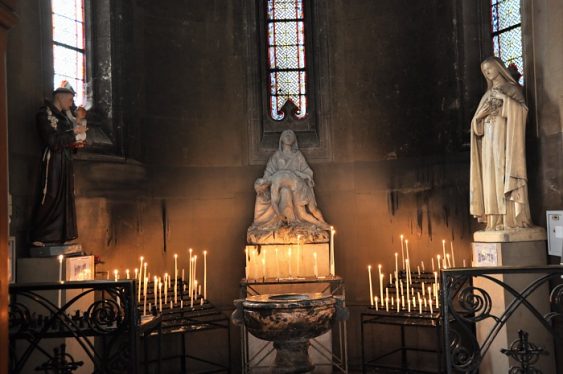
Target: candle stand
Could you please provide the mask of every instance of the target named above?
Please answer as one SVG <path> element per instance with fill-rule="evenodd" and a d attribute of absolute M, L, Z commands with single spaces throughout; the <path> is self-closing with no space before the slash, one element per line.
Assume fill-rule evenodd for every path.
<path fill-rule="evenodd" d="M 370 370 L 393 370 L 398 372 L 419 373 L 438 373 L 442 372 L 443 365 L 441 324 L 439 308 L 435 303 L 432 307 L 430 303 L 438 300 L 436 290 L 431 290 L 434 296 L 430 297 L 426 291 L 427 287 L 437 283 L 434 273 L 426 272 L 411 272 L 409 282 L 410 287 L 409 292 L 410 296 L 405 303 L 406 289 L 396 286 L 397 282 L 393 283 L 387 283 L 383 286 L 388 292 L 384 302 L 377 300 L 377 305 L 373 305 L 361 314 L 361 336 L 362 358 L 362 369 L 364 373 Z M 372 335 L 380 335 L 384 326 L 395 326 L 399 328 L 400 343 L 397 347 L 372 358 L 368 358 L 366 350 L 367 342 Z M 436 338 L 434 344 L 435 348 L 425 348 L 409 345 L 406 338 L 407 331 L 418 329 L 433 329 Z M 409 368 L 409 352 L 419 355 L 434 355 L 436 364 L 435 371 Z M 406 271 L 399 271 L 399 280 L 403 285 L 407 285 L 407 275 Z M 393 336 L 387 330 L 385 336 Z M 399 357 L 393 361 L 394 355 Z M 393 300 L 392 304 L 389 300 Z"/>
<path fill-rule="evenodd" d="M 240 283 L 240 298 L 245 299 L 249 296 L 259 295 L 272 292 L 287 293 L 311 292 L 318 292 L 338 298 L 345 304 L 345 290 L 343 278 L 337 276 L 328 276 L 324 277 L 268 278 L 258 280 L 242 279 Z M 267 358 L 275 354 L 274 342 L 260 340 L 251 336 L 242 323 L 241 330 L 242 373 L 266 372 L 274 367 L 266 364 Z M 332 331 L 332 349 L 322 344 L 318 338 L 310 340 L 311 348 L 331 364 L 324 364 L 330 367 L 331 372 L 348 373 L 347 360 L 346 320 L 341 320 L 336 323 Z M 251 339 L 259 342 L 259 346 L 251 352 L 250 343 Z M 316 366 L 323 366 L 321 363 Z"/>
<path fill-rule="evenodd" d="M 365 373 L 371 370 L 393 370 L 398 372 L 413 373 L 438 373 L 442 372 L 443 364 L 443 356 L 441 350 L 442 345 L 440 316 L 438 312 L 432 314 L 428 311 L 422 314 L 411 312 L 394 312 L 378 311 L 370 308 L 361 314 L 361 336 L 362 358 L 362 372 Z M 397 348 L 392 349 L 373 358 L 368 358 L 366 354 L 366 341 L 370 334 L 383 325 L 396 326 L 400 329 L 400 344 Z M 417 347 L 407 344 L 405 331 L 418 328 L 433 329 L 436 337 L 435 349 Z M 416 352 L 435 355 L 436 367 L 436 371 L 422 370 L 415 370 L 408 365 L 408 352 Z M 393 364 L 384 360 L 394 355 L 399 355 L 399 364 Z"/>
<path fill-rule="evenodd" d="M 179 360 L 181 373 L 195 372 L 194 366 L 198 365 L 198 373 L 207 373 L 230 372 L 230 338 L 229 319 L 210 302 L 199 297 L 194 298 L 193 304 L 188 294 L 183 291 L 183 282 L 178 279 L 178 296 L 177 303 L 170 308 L 170 300 L 174 301 L 173 287 L 168 287 L 167 304 L 163 304 L 162 311 L 160 311 L 160 302 L 158 309 L 155 305 L 154 282 L 149 282 L 147 289 L 147 303 L 151 304 L 151 314 L 160 316 L 162 322 L 161 335 L 157 331 L 153 331 L 145 337 L 151 339 L 159 339 L 158 345 L 160 351 L 163 337 L 167 339 L 178 339 L 177 345 L 180 349 L 180 353 L 149 359 L 145 363 L 145 368 L 154 363 L 158 363 L 160 372 L 161 361 Z M 218 341 L 224 342 L 224 348 L 227 354 L 227 363 L 215 362 L 210 359 L 192 354 L 188 350 L 189 345 L 196 346 L 199 339 L 211 339 L 213 330 L 219 334 L 225 334 Z M 140 314 L 144 313 L 144 305 L 139 305 Z M 221 349 L 220 345 L 216 344 L 213 349 Z"/>

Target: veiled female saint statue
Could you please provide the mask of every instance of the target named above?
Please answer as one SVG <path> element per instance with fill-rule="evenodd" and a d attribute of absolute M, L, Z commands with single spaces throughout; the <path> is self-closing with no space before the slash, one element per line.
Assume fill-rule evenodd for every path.
<path fill-rule="evenodd" d="M 323 242 L 328 240 L 328 231 L 331 227 L 326 223 L 320 210 L 317 206 L 314 191 L 313 171 L 307 163 L 303 155 L 299 150 L 296 135 L 292 130 L 285 130 L 280 134 L 279 149 L 269 158 L 263 177 L 255 181 L 256 198 L 253 224 L 248 228 L 247 239 L 249 243 L 259 244 L 268 243 L 282 243 L 289 240 L 294 240 L 299 235 L 307 242 Z"/>
<path fill-rule="evenodd" d="M 482 222 L 486 222 L 486 230 L 508 230 L 532 226 L 529 209 L 525 149 L 525 128 L 528 109 L 525 102 L 521 87 L 512 76 L 501 60 L 495 57 L 489 57 L 481 63 L 481 70 L 487 82 L 487 89 L 480 102 L 471 123 L 470 207 L 470 213 Z"/>

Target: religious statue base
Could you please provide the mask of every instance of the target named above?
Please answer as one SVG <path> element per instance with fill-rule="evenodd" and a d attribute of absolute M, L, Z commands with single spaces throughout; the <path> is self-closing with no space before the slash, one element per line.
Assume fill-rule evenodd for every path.
<path fill-rule="evenodd" d="M 482 236 L 490 232 L 475 232 L 474 238 L 480 238 L 481 242 L 473 242 L 473 267 L 494 266 L 543 266 L 547 264 L 545 234 L 545 229 L 535 228 L 531 229 L 521 229 L 517 231 L 529 231 L 526 233 L 512 232 L 500 237 L 508 240 L 496 242 L 484 240 L 491 238 L 493 234 L 502 232 L 491 232 L 491 236 Z M 554 350 L 552 337 L 526 309 L 521 307 L 515 313 L 506 323 L 493 341 L 479 368 L 479 372 L 484 374 L 507 373 L 514 362 L 505 355 L 501 353 L 501 349 L 509 347 L 512 342 L 518 339 L 518 330 L 533 332 L 533 342 L 552 354 Z M 508 291 L 504 291 L 491 281 L 479 277 L 474 280 L 474 287 L 484 289 L 494 301 L 490 314 L 500 316 L 508 308 L 514 299 Z M 549 298 L 549 290 L 546 285 L 537 290 L 527 298 L 543 315 L 550 312 Z M 517 290 L 523 290 L 536 278 L 537 274 L 528 275 L 500 275 L 494 276 Z M 476 325 L 477 337 L 482 344 L 495 322 L 491 317 Z M 534 367 L 540 368 L 542 373 L 555 373 L 552 360 L 540 360 Z M 529 240 L 533 235 L 544 238 L 540 240 Z M 522 239 L 517 242 L 516 238 Z"/>
<path fill-rule="evenodd" d="M 476 231 L 474 234 L 474 241 L 477 242 L 498 243 L 532 241 L 546 241 L 546 232 L 544 228 L 540 227 L 531 227 L 529 228 L 520 228 L 516 229 L 495 231 L 496 230 L 488 231 Z"/>
<path fill-rule="evenodd" d="M 257 227 L 254 225 L 249 228 L 247 234 L 247 242 L 251 244 L 269 244 L 292 243 L 297 243 L 298 241 L 312 243 L 328 243 L 330 239 L 330 232 L 312 224 L 305 222 L 297 222 L 292 224 L 282 224 L 273 228 L 265 227 Z"/>
<path fill-rule="evenodd" d="M 60 245 L 52 245 L 40 247 L 34 247 L 30 248 L 30 257 L 52 257 L 61 255 L 68 256 L 74 256 L 83 254 L 82 248 L 81 244 L 62 244 Z"/>

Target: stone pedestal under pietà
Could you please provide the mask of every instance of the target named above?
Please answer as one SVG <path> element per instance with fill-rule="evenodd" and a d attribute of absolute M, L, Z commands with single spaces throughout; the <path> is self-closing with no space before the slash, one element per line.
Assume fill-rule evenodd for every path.
<path fill-rule="evenodd" d="M 473 267 L 490 266 L 543 266 L 547 264 L 546 245 L 546 234 L 544 228 L 523 229 L 511 231 L 479 231 L 474 234 L 473 253 Z M 549 356 L 543 356 L 534 366 L 544 373 L 555 373 L 553 342 L 551 336 L 530 313 L 525 307 L 521 305 L 498 334 L 484 358 L 478 372 L 485 374 L 508 373 L 510 367 L 515 365 L 515 361 L 500 352 L 502 348 L 507 349 L 513 341 L 518 340 L 518 331 L 523 330 L 529 333 L 529 340 L 549 352 Z M 475 278 L 474 286 L 484 289 L 493 299 L 491 314 L 498 316 L 506 309 L 513 299 L 509 293 L 501 290 L 490 281 L 482 278 Z M 537 278 L 537 273 L 528 275 L 500 275 L 494 277 L 507 283 L 519 292 Z M 546 284 L 531 295 L 528 299 L 544 316 L 550 310 L 549 301 L 549 290 Z M 493 320 L 488 319 L 477 323 L 477 337 L 481 345 L 494 324 Z"/>

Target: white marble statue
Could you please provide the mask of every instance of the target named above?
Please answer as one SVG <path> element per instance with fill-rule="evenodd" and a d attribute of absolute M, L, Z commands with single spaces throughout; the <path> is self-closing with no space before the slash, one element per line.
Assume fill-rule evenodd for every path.
<path fill-rule="evenodd" d="M 530 227 L 532 223 L 529 210 L 525 150 L 525 128 L 528 109 L 525 102 L 521 87 L 514 79 L 501 60 L 495 57 L 489 57 L 481 63 L 481 70 L 487 82 L 487 89 L 480 102 L 471 123 L 470 198 L 470 213 L 481 222 L 486 222 L 486 231 L 505 230 Z"/>
<path fill-rule="evenodd" d="M 291 130 L 284 130 L 280 136 L 279 147 L 268 161 L 263 177 L 256 180 L 254 187 L 257 195 L 255 204 L 254 221 L 247 231 L 247 242 L 256 244 L 296 242 L 297 235 L 301 235 L 303 242 L 324 242 L 328 240 L 328 230 L 330 229 L 316 203 L 314 191 L 313 173 L 299 149 L 295 133 Z"/>

